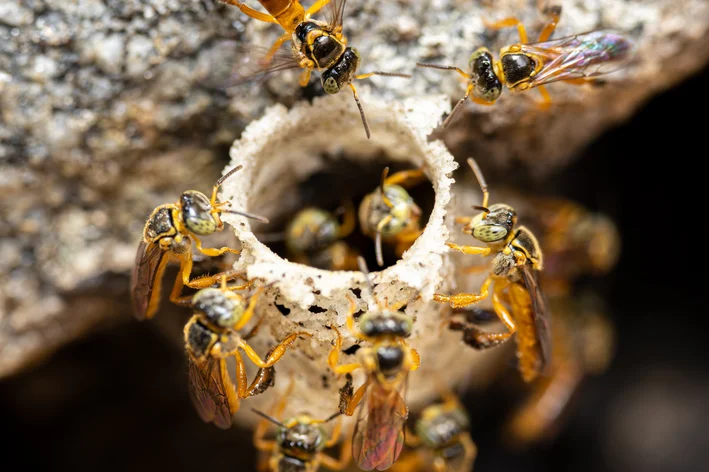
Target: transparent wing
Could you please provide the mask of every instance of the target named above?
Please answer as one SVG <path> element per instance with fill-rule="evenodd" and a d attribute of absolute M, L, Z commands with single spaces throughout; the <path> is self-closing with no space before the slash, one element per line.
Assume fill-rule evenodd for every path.
<path fill-rule="evenodd" d="M 529 84 L 533 87 L 557 81 L 594 77 L 610 73 L 627 66 L 633 56 L 634 45 L 630 39 L 616 32 L 605 30 L 600 30 L 538 43 L 527 44 L 521 45 L 522 52 L 532 54 L 542 58 L 544 63 L 542 68 Z"/>
<path fill-rule="evenodd" d="M 327 21 L 328 25 L 334 29 L 338 27 L 342 27 L 346 0 L 332 0 L 328 5 L 328 16 Z"/>
<path fill-rule="evenodd" d="M 539 343 L 541 362 L 540 371 L 544 371 L 549 364 L 551 352 L 550 313 L 547 303 L 540 286 L 539 279 L 539 271 L 535 270 L 530 264 L 524 264 L 521 268 L 524 283 L 532 302 L 537 341 Z"/>
<path fill-rule="evenodd" d="M 219 361 L 210 357 L 204 362 L 194 358 L 188 353 L 189 392 L 194 405 L 199 415 L 203 421 L 212 423 L 222 429 L 228 429 L 232 424 L 231 412 L 226 393 L 226 388 L 231 388 L 223 384 L 220 374 Z"/>
<path fill-rule="evenodd" d="M 290 47 L 280 47 L 269 61 L 266 56 L 270 53 L 268 48 L 254 45 L 239 45 L 235 47 L 234 55 L 232 59 L 232 68 L 231 76 L 224 85 L 225 89 L 234 86 L 254 81 L 262 81 L 274 73 L 296 68 L 300 68 L 299 58 L 294 54 Z"/>
<path fill-rule="evenodd" d="M 135 262 L 131 276 L 131 300 L 135 317 L 141 321 L 150 316 L 147 312 L 149 304 L 154 292 L 159 297 L 160 291 L 161 278 L 158 273 L 160 271 L 161 263 L 166 254 L 157 244 L 141 241 L 137 251 Z"/>
<path fill-rule="evenodd" d="M 363 470 L 384 470 L 388 468 L 395 462 L 402 450 L 405 440 L 404 425 L 408 415 L 408 410 L 404 400 L 407 382 L 405 378 L 396 390 L 384 390 L 375 380 L 370 386 L 363 404 L 360 408 L 354 432 L 353 446 L 353 455 L 359 468 Z"/>

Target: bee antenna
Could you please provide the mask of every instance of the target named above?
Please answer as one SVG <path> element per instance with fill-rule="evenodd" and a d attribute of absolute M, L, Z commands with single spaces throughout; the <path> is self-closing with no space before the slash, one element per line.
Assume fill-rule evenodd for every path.
<path fill-rule="evenodd" d="M 254 408 L 251 408 L 252 411 L 262 417 L 274 424 L 281 427 L 285 428 L 286 426 L 282 423 L 273 417 Z"/>
<path fill-rule="evenodd" d="M 370 294 L 374 300 L 378 303 L 374 291 L 374 287 L 369 277 L 369 272 L 367 267 L 366 262 L 362 256 L 358 256 L 357 260 L 360 271 L 364 274 L 366 283 Z"/>
<path fill-rule="evenodd" d="M 464 96 L 458 101 L 444 121 L 442 125 L 443 128 L 446 128 L 462 108 L 464 104 L 469 97 L 473 87 L 468 87 L 468 88 Z"/>
<path fill-rule="evenodd" d="M 479 166 L 474 158 L 471 157 L 466 160 L 473 171 L 477 179 L 483 194 L 483 201 L 481 207 L 488 207 L 489 194 L 488 187 L 481 170 Z"/>
<path fill-rule="evenodd" d="M 366 133 L 367 139 L 370 139 L 371 135 L 370 129 L 368 124 L 362 104 L 357 93 L 356 89 L 353 84 L 350 83 L 349 85 L 353 92 L 353 95 L 360 113 L 361 119 Z"/>
<path fill-rule="evenodd" d="M 267 224 L 270 222 L 268 218 L 253 214 L 247 212 L 232 210 L 221 210 L 222 213 L 226 213 L 238 215 L 258 221 Z"/>
<path fill-rule="evenodd" d="M 219 178 L 215 184 L 215 187 L 220 187 L 222 183 L 226 180 L 232 175 L 243 168 L 243 165 L 238 165 L 232 169 L 221 177 Z"/>
<path fill-rule="evenodd" d="M 335 419 L 341 415 L 343 413 L 339 412 L 337 412 L 335 413 L 323 421 L 323 423 L 326 423 L 331 421 Z"/>

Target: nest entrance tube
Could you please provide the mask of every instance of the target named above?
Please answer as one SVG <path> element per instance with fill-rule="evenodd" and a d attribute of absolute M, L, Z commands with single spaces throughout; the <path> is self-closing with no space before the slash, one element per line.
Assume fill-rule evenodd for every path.
<path fill-rule="evenodd" d="M 458 165 L 442 143 L 427 138 L 451 106 L 446 96 L 414 98 L 399 104 L 379 104 L 368 99 L 366 112 L 372 129 L 372 139 L 366 139 L 356 108 L 345 94 L 317 99 L 311 104 L 299 104 L 289 111 L 280 105 L 269 108 L 261 119 L 250 124 L 230 150 L 231 161 L 225 172 L 237 165 L 244 168 L 224 183 L 220 199 L 231 201 L 234 208 L 274 218 L 282 218 L 294 214 L 299 184 L 328 166 L 336 166 L 341 155 L 364 166 L 377 166 L 380 172 L 382 158 L 406 168 L 423 168 L 434 193 L 431 212 L 421 235 L 395 264 L 381 270 L 369 267 L 377 298 L 389 304 L 407 302 L 405 312 L 415 320 L 410 344 L 421 353 L 422 367 L 410 375 L 408 403 L 411 408 L 436 395 L 435 379 L 443 372 L 449 385 L 467 379 L 483 355 L 463 346 L 456 335 L 443 328 L 443 320 L 448 308 L 431 300 L 434 292 L 448 289 L 455 274 L 445 244 L 450 232 L 444 221 L 453 181 L 451 175 Z M 360 313 L 376 307 L 368 293 L 363 273 L 353 271 L 327 271 L 287 261 L 258 239 L 258 233 L 268 233 L 268 227 L 236 215 L 224 215 L 224 219 L 233 226 L 243 250 L 234 268 L 244 271 L 255 286 L 268 285 L 257 306 L 256 317 L 263 317 L 262 327 L 250 343 L 262 356 L 282 338 L 295 331 L 306 331 L 314 336 L 296 341 L 276 367 L 277 377 L 276 386 L 264 394 L 248 399 L 248 405 L 264 410 L 275 404 L 286 389 L 292 374 L 296 383 L 285 412 L 286 416 L 306 411 L 317 418 L 326 418 L 338 410 L 338 390 L 345 379 L 338 379 L 327 366 L 327 355 L 336 336 L 329 326 L 337 326 L 344 335 L 342 362 L 353 362 L 356 356 L 355 341 L 344 326 L 351 296 L 356 300 Z M 235 420 L 243 424 L 254 424 L 259 418 L 248 412 L 240 412 Z M 364 380 L 363 373 L 355 372 L 355 386 Z"/>

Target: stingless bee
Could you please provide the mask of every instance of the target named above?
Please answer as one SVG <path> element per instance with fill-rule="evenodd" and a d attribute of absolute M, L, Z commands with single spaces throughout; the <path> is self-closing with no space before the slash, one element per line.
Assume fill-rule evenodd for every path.
<path fill-rule="evenodd" d="M 409 346 L 405 339 L 411 335 L 413 321 L 410 317 L 398 311 L 406 302 L 385 306 L 381 305 L 374 295 L 374 289 L 363 259 L 359 258 L 360 269 L 364 274 L 369 292 L 377 306 L 377 310 L 367 312 L 358 319 L 359 330 L 355 328 L 354 314 L 357 309 L 354 299 L 350 298 L 351 307 L 347 319 L 347 330 L 356 338 L 369 344 L 357 351 L 359 362 L 339 366 L 339 357 L 342 350 L 342 337 L 337 327 L 331 326 L 337 334 L 335 343 L 328 356 L 328 365 L 337 374 L 349 374 L 361 368 L 367 373 L 367 380 L 353 394 L 353 389 L 342 388 L 340 407 L 342 413 L 352 416 L 359 405 L 359 412 L 353 435 L 352 453 L 359 468 L 365 470 L 386 470 L 396 461 L 403 447 L 405 438 L 404 426 L 409 413 L 405 401 L 405 394 L 409 372 L 420 368 L 420 358 L 418 352 Z"/>
<path fill-rule="evenodd" d="M 359 208 L 359 219 L 362 232 L 368 236 L 375 238 L 376 259 L 379 266 L 383 266 L 382 240 L 396 243 L 396 251 L 399 256 L 409 248 L 422 232 L 420 225 L 421 210 L 416 204 L 405 188 L 419 182 L 425 176 L 422 169 L 400 171 L 388 177 L 389 170 L 387 166 L 383 171 L 378 189 L 364 197 Z"/>
<path fill-rule="evenodd" d="M 442 402 L 430 404 L 422 410 L 415 424 L 415 434 L 409 434 L 406 438 L 407 445 L 416 449 L 405 453 L 392 469 L 393 472 L 423 472 L 427 471 L 442 472 L 470 472 L 477 454 L 477 448 L 469 434 L 469 420 L 465 410 L 453 393 L 446 391 L 442 391 Z"/>
<path fill-rule="evenodd" d="M 469 59 L 469 74 L 457 67 L 432 64 L 416 63 L 420 67 L 456 71 L 468 81 L 466 93 L 458 102 L 444 122 L 443 127 L 447 126 L 469 97 L 476 103 L 484 105 L 493 105 L 501 94 L 504 84 L 512 93 L 537 88 L 542 96 L 541 108 L 547 108 L 552 101 L 544 84 L 560 81 L 578 85 L 586 83 L 596 77 L 613 72 L 627 65 L 633 56 L 634 46 L 631 40 L 619 33 L 608 30 L 594 31 L 552 40 L 548 40 L 560 19 L 561 7 L 547 9 L 550 20 L 543 29 L 536 43 L 529 43 L 526 31 L 521 21 L 513 16 L 485 26 L 494 29 L 517 26 L 521 42 L 501 49 L 499 60 L 495 60 L 487 48 L 478 48 Z"/>
<path fill-rule="evenodd" d="M 261 21 L 279 24 L 285 32 L 274 44 L 262 60 L 259 72 L 266 73 L 295 68 L 304 69 L 299 81 L 301 86 L 307 86 L 312 70 L 321 71 L 321 82 L 326 94 L 337 94 L 347 85 L 351 90 L 360 113 L 367 137 L 371 135 L 362 105 L 353 82 L 376 75 L 383 76 L 410 78 L 411 75 L 376 71 L 364 74 L 356 74 L 361 58 L 357 49 L 347 46 L 347 40 L 342 31 L 343 17 L 346 0 L 318 0 L 306 11 L 298 0 L 258 0 L 268 12 L 267 14 L 254 10 L 238 0 L 220 0 L 225 3 L 236 6 L 246 15 Z M 331 16 L 327 22 L 309 19 L 310 17 L 328 4 Z M 281 46 L 290 39 L 291 43 L 291 51 L 280 51 Z"/>
<path fill-rule="evenodd" d="M 260 450 L 271 454 L 265 467 L 260 467 L 259 470 L 267 470 L 273 472 L 316 472 L 321 465 L 331 470 L 342 470 L 349 465 L 351 458 L 351 446 L 349 440 L 344 441 L 340 447 L 340 457 L 336 459 L 328 455 L 323 451 L 336 445 L 340 439 L 341 431 L 341 420 L 336 423 L 329 435 L 323 425 L 337 418 L 341 418 L 341 412 L 337 413 L 324 420 L 317 420 L 306 414 L 300 414 L 281 422 L 280 417 L 292 392 L 294 385 L 292 378 L 289 387 L 282 398 L 269 415 L 253 409 L 253 411 L 264 418 L 255 429 L 253 439 L 255 447 Z M 278 426 L 275 440 L 264 440 L 269 426 L 269 422 Z"/>
<path fill-rule="evenodd" d="M 198 251 L 205 255 L 213 257 L 229 252 L 239 254 L 238 250 L 226 247 L 218 248 L 203 248 L 200 238 L 224 229 L 224 224 L 220 217 L 220 213 L 232 213 L 268 223 L 266 218 L 244 212 L 227 209 L 231 204 L 228 200 L 220 203 L 217 199 L 217 192 L 222 183 L 243 167 L 239 165 L 220 178 L 213 187 L 211 198 L 198 191 L 192 190 L 184 192 L 176 203 L 161 205 L 152 212 L 145 225 L 142 240 L 139 246 L 131 278 L 131 296 L 134 313 L 139 320 L 152 318 L 158 309 L 160 301 L 163 275 L 168 262 L 172 257 L 180 262 L 180 268 L 169 299 L 175 303 L 181 303 L 181 293 L 184 286 L 197 289 L 208 287 L 217 283 L 221 275 L 205 276 L 190 280 L 193 265 L 192 246 L 193 240 Z"/>
<path fill-rule="evenodd" d="M 286 337 L 267 354 L 266 361 L 262 359 L 245 340 L 239 333 L 253 317 L 256 303 L 264 288 L 260 287 L 248 300 L 234 292 L 247 286 L 226 287 L 227 277 L 221 277 L 221 288 L 206 288 L 199 291 L 192 297 L 192 305 L 195 313 L 183 329 L 189 369 L 190 395 L 201 418 L 206 422 L 211 422 L 224 430 L 232 425 L 232 415 L 239 410 L 240 400 L 263 392 L 274 383 L 274 366 L 282 357 L 293 342 L 300 336 L 312 336 L 304 332 L 295 332 Z M 252 385 L 248 385 L 245 366 L 240 350 L 260 369 Z M 235 387 L 227 368 L 228 357 L 234 357 L 236 364 L 237 387 Z"/>
<path fill-rule="evenodd" d="M 493 310 L 507 329 L 507 333 L 488 333 L 468 324 L 461 327 L 465 332 L 464 341 L 476 349 L 493 347 L 507 340 L 517 332 L 517 355 L 519 362 L 519 369 L 523 379 L 528 382 L 534 380 L 548 365 L 550 344 L 547 306 L 539 284 L 539 274 L 543 267 L 542 252 L 533 233 L 524 226 L 515 229 L 517 214 L 513 208 L 505 204 L 494 204 L 488 207 L 489 194 L 486 182 L 475 160 L 469 157 L 468 163 L 474 172 L 483 193 L 482 206 L 474 206 L 482 212 L 474 217 L 457 219 L 458 222 L 466 222 L 463 232 L 486 244 L 486 248 L 446 243 L 451 249 L 473 255 L 494 255 L 491 272 L 482 284 L 480 294 L 466 293 L 451 295 L 434 294 L 434 299 L 439 302 L 448 303 L 454 308 L 464 307 L 480 301 L 492 295 Z"/>
<path fill-rule="evenodd" d="M 346 243 L 340 240 L 351 234 L 355 226 L 355 218 L 354 211 L 351 205 L 345 205 L 343 221 L 341 223 L 334 214 L 325 210 L 313 207 L 309 207 L 299 211 L 286 228 L 285 241 L 289 256 L 296 262 L 301 263 L 328 270 L 356 270 L 358 253 Z"/>

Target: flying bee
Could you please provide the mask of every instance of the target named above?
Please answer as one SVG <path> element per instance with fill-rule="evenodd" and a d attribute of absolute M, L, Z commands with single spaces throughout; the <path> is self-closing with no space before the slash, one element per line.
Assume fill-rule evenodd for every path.
<path fill-rule="evenodd" d="M 342 470 L 349 465 L 351 458 L 351 446 L 349 440 L 343 442 L 340 451 L 340 457 L 336 459 L 328 455 L 323 451 L 336 445 L 340 439 L 341 431 L 341 412 L 337 413 L 324 420 L 317 420 L 306 414 L 301 414 L 281 422 L 280 417 L 292 392 L 294 383 L 292 378 L 289 388 L 270 414 L 266 414 L 254 409 L 253 411 L 264 418 L 258 425 L 254 432 L 254 445 L 258 450 L 270 453 L 267 467 L 259 468 L 275 472 L 316 472 L 321 465 L 331 470 Z M 278 426 L 275 440 L 264 440 L 269 426 L 269 422 Z M 324 424 L 338 418 L 330 434 L 325 430 Z"/>
<path fill-rule="evenodd" d="M 321 82 L 326 94 L 337 94 L 346 86 L 350 88 L 356 102 L 367 137 L 371 135 L 369 126 L 363 108 L 353 81 L 368 78 L 375 75 L 382 76 L 410 78 L 411 75 L 376 71 L 364 74 L 356 74 L 361 58 L 357 49 L 347 46 L 347 40 L 342 31 L 344 11 L 346 0 L 318 0 L 305 11 L 299 0 L 258 0 L 268 12 L 267 14 L 254 10 L 238 0 L 221 0 L 225 3 L 236 6 L 245 14 L 260 21 L 277 23 L 283 28 L 284 32 L 260 61 L 259 73 L 267 73 L 295 68 L 304 69 L 299 81 L 301 86 L 307 86 L 312 70 L 322 71 Z M 313 20 L 310 17 L 325 6 L 329 5 L 330 17 L 328 22 Z M 291 51 L 280 51 L 281 45 L 291 40 Z"/>
<path fill-rule="evenodd" d="M 504 84 L 513 92 L 522 92 L 536 87 L 542 95 L 541 108 L 547 108 L 552 101 L 544 84 L 560 81 L 578 85 L 586 83 L 596 77 L 613 72 L 627 65 L 633 56 L 634 46 L 631 40 L 619 33 L 607 30 L 594 31 L 552 40 L 549 39 L 560 18 L 561 6 L 546 10 L 551 19 L 543 29 L 536 43 L 528 43 L 527 32 L 519 19 L 512 17 L 485 26 L 494 29 L 517 26 L 521 42 L 501 49 L 499 60 L 495 60 L 487 48 L 479 48 L 470 56 L 468 73 L 457 67 L 432 64 L 416 63 L 420 67 L 456 71 L 468 81 L 465 95 L 460 99 L 444 122 L 443 127 L 447 126 L 469 97 L 476 103 L 484 105 L 493 105 L 501 94 Z"/>
<path fill-rule="evenodd" d="M 531 385 L 530 392 L 507 421 L 504 430 L 506 439 L 512 446 L 525 447 L 536 442 L 553 437 L 562 427 L 586 377 L 602 373 L 610 363 L 614 352 L 615 338 L 613 325 L 603 313 L 603 306 L 598 298 L 585 296 L 580 299 L 573 299 L 567 296 L 551 298 L 553 317 L 552 333 L 553 347 L 548 376 L 541 377 Z"/>
<path fill-rule="evenodd" d="M 364 197 L 359 208 L 359 219 L 362 232 L 368 236 L 375 238 L 376 259 L 379 266 L 383 266 L 382 241 L 396 243 L 396 251 L 399 256 L 409 248 L 422 232 L 420 225 L 421 210 L 416 204 L 405 188 L 419 182 L 424 176 L 423 170 L 419 169 L 398 172 L 388 177 L 389 170 L 387 166 L 383 171 L 378 189 Z"/>
<path fill-rule="evenodd" d="M 557 292 L 561 295 L 571 292 L 569 284 L 583 275 L 602 275 L 608 272 L 616 265 L 620 252 L 620 236 L 617 228 L 611 219 L 600 213 L 593 213 L 575 202 L 556 198 L 534 198 L 530 200 L 529 223 L 535 230 L 545 254 L 545 268 L 543 276 L 544 293 Z"/>
<path fill-rule="evenodd" d="M 468 163 L 476 175 L 483 194 L 482 206 L 473 207 L 482 212 L 474 217 L 457 219 L 458 222 L 466 222 L 463 232 L 486 244 L 486 248 L 446 243 L 451 249 L 473 255 L 494 255 L 491 272 L 482 284 L 480 294 L 464 293 L 449 295 L 435 294 L 434 299 L 439 302 L 448 303 L 454 308 L 464 307 L 480 301 L 491 295 L 494 311 L 507 329 L 507 333 L 488 333 L 467 325 L 465 341 L 474 348 L 483 349 L 498 345 L 517 333 L 517 355 L 519 362 L 519 369 L 523 379 L 528 382 L 533 380 L 547 367 L 550 346 L 547 305 L 539 284 L 539 275 L 543 267 L 542 252 L 533 233 L 523 226 L 516 229 L 517 215 L 513 208 L 505 204 L 494 204 L 488 207 L 489 194 L 486 182 L 475 160 L 469 157 Z"/>
<path fill-rule="evenodd" d="M 415 449 L 405 453 L 392 468 L 392 472 L 423 472 L 427 471 L 442 472 L 470 472 L 477 454 L 477 447 L 470 437 L 469 428 L 469 421 L 466 411 L 452 392 L 442 391 L 442 402 L 428 405 L 420 413 L 415 425 L 415 434 L 409 434 L 406 438 L 406 444 Z"/>
<path fill-rule="evenodd" d="M 308 207 L 298 212 L 288 225 L 285 235 L 285 241 L 289 255 L 295 262 L 302 263 L 328 270 L 357 270 L 357 252 L 341 239 L 346 238 L 355 228 L 355 218 L 354 211 L 351 205 L 346 205 L 344 209 L 344 217 L 341 223 L 333 213 L 318 208 Z"/>
<path fill-rule="evenodd" d="M 337 327 L 331 326 L 337 334 L 335 343 L 328 356 L 328 365 L 337 374 L 349 374 L 361 368 L 366 372 L 367 380 L 354 393 L 352 388 L 341 388 L 340 411 L 349 416 L 353 415 L 356 408 L 360 406 L 353 437 L 352 453 L 359 468 L 365 470 L 385 470 L 395 462 L 402 450 L 405 438 L 404 426 L 409 413 L 405 401 L 405 394 L 409 372 L 418 369 L 421 360 L 417 351 L 409 346 L 405 339 L 412 333 L 413 321 L 410 317 L 398 311 L 406 302 L 383 307 L 377 299 L 363 259 L 359 258 L 360 269 L 364 274 L 368 289 L 377 306 L 377 310 L 367 312 L 358 319 L 359 330 L 355 328 L 354 314 L 357 309 L 354 299 L 350 298 L 351 307 L 347 319 L 347 330 L 356 338 L 370 345 L 356 351 L 360 362 L 339 365 L 339 357 L 342 350 L 342 337 Z"/>
<path fill-rule="evenodd" d="M 197 289 L 208 287 L 218 282 L 221 275 L 205 276 L 190 280 L 193 265 L 192 246 L 193 240 L 198 251 L 205 255 L 213 257 L 222 255 L 227 252 L 239 254 L 238 250 L 226 247 L 218 248 L 203 248 L 200 238 L 224 229 L 224 224 L 220 217 L 220 213 L 229 213 L 243 216 L 267 223 L 267 218 L 226 208 L 232 204 L 227 201 L 221 202 L 217 201 L 217 192 L 222 183 L 243 167 L 239 165 L 220 178 L 213 187 L 211 198 L 198 191 L 192 190 L 184 192 L 176 203 L 161 205 L 152 212 L 145 225 L 142 240 L 138 249 L 131 279 L 131 295 L 134 314 L 139 320 L 152 318 L 158 309 L 161 296 L 162 280 L 167 264 L 172 257 L 180 262 L 180 268 L 169 299 L 176 303 L 182 303 L 180 295 L 184 286 Z"/>
<path fill-rule="evenodd" d="M 292 333 L 271 349 L 264 361 L 239 333 L 253 317 L 256 303 L 264 287 L 259 288 L 248 300 L 234 292 L 247 286 L 226 287 L 226 277 L 221 277 L 221 288 L 206 288 L 199 291 L 192 297 L 192 305 L 195 313 L 183 329 L 189 368 L 190 395 L 201 418 L 206 422 L 211 422 L 224 430 L 232 425 L 232 415 L 239 410 L 240 400 L 261 393 L 274 384 L 275 373 L 273 367 L 282 357 L 293 342 L 300 336 L 310 336 L 310 333 L 299 332 Z M 248 385 L 245 365 L 240 350 L 260 369 L 251 385 Z M 227 368 L 228 357 L 234 357 L 236 364 L 237 387 L 235 387 Z"/>

